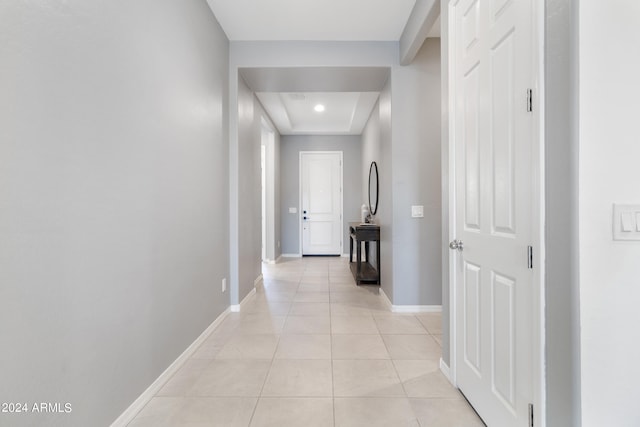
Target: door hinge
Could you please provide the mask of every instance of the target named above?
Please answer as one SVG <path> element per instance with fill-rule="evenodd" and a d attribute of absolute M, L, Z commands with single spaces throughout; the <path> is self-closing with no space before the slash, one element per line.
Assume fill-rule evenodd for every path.
<path fill-rule="evenodd" d="M 532 112 L 533 110 L 533 93 L 532 89 L 527 89 L 527 112 Z"/>
<path fill-rule="evenodd" d="M 529 427 L 534 427 L 534 409 L 533 404 L 529 404 L 528 407 L 529 414 L 528 415 L 529 423 Z"/>
<path fill-rule="evenodd" d="M 533 269 L 533 248 L 532 246 L 528 246 L 527 255 L 527 261 L 528 269 Z"/>

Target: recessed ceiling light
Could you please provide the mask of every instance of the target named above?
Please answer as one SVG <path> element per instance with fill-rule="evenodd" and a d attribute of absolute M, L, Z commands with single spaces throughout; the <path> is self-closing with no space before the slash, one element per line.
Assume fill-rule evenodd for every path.
<path fill-rule="evenodd" d="M 322 104 L 317 104 L 314 108 L 315 111 L 318 112 L 324 112 L 325 110 L 325 106 Z"/>

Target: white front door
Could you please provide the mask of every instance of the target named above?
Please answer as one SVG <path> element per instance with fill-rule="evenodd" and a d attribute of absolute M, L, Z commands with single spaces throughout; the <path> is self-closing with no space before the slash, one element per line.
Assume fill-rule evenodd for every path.
<path fill-rule="evenodd" d="M 452 0 L 450 5 L 453 124 L 452 132 L 455 154 L 455 238 L 462 241 L 461 248 L 451 251 L 455 292 L 455 367 L 457 384 L 487 425 L 493 427 L 529 426 L 529 406 L 533 398 L 532 271 L 529 267 L 528 246 L 532 245 L 533 149 L 533 116 L 529 109 L 529 89 L 533 87 L 532 9 L 530 0 Z"/>
<path fill-rule="evenodd" d="M 342 152 L 300 152 L 301 200 L 302 248 L 302 255 L 341 255 L 342 242 Z"/>

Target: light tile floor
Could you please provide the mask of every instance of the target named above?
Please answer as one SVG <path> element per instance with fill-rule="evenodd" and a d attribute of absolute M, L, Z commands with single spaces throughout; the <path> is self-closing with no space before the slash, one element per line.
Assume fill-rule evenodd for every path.
<path fill-rule="evenodd" d="M 395 314 L 387 309 L 376 286 L 356 286 L 345 258 L 323 257 L 307 257 L 264 266 L 264 281 L 239 313 L 231 313 L 184 365 L 143 409 L 129 426 L 294 427 L 475 427 L 484 425 L 458 391 L 452 387 L 438 369 L 441 350 L 441 323 L 439 314 Z"/>

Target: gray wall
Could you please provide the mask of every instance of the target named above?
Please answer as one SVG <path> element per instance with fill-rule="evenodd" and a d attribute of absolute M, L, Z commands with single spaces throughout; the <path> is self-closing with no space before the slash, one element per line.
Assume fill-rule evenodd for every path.
<path fill-rule="evenodd" d="M 367 199 L 369 167 L 372 161 L 376 161 L 378 166 L 379 182 L 379 197 L 378 210 L 375 217 L 375 222 L 381 226 L 381 288 L 388 297 L 393 296 L 393 246 L 392 242 L 393 230 L 392 185 L 392 178 L 393 174 L 391 156 L 392 145 L 391 136 L 391 85 L 390 78 L 380 94 L 379 100 L 374 109 L 366 125 L 362 135 L 362 188 L 363 196 Z"/>
<path fill-rule="evenodd" d="M 275 247 L 268 248 L 267 255 L 270 259 L 277 259 L 281 252 L 277 244 L 280 231 L 280 201 L 278 168 L 279 164 L 280 136 L 272 122 L 250 88 L 236 69 L 231 71 L 235 76 L 233 94 L 230 107 L 233 120 L 230 130 L 234 143 L 230 144 L 229 157 L 230 173 L 229 177 L 230 189 L 230 249 L 232 256 L 230 262 L 230 304 L 239 304 L 253 290 L 255 281 L 262 275 L 262 226 L 261 211 L 262 207 L 261 174 L 261 153 L 262 117 L 268 122 L 275 131 L 273 164 L 269 165 L 275 170 L 273 187 L 274 221 L 268 232 L 275 236 Z"/>
<path fill-rule="evenodd" d="M 449 60 L 448 43 L 448 0 L 441 0 L 440 14 L 441 36 L 441 151 L 441 215 L 442 220 L 441 235 L 442 295 L 442 359 L 446 365 L 450 366 L 450 353 L 451 348 L 450 337 L 450 305 L 449 266 L 450 249 L 448 245 L 451 240 L 449 225 L 449 160 L 449 79 L 448 64 Z"/>
<path fill-rule="evenodd" d="M 382 289 L 394 305 L 441 305 L 441 238 L 440 115 L 440 56 L 439 39 L 427 39 L 410 65 L 394 69 L 390 80 L 385 87 L 363 133 L 362 181 L 366 198 L 369 166 L 374 159 L 378 164 L 380 185 L 380 202 L 376 220 L 381 226 Z M 411 205 L 424 205 L 425 218 L 411 218 Z"/>
<path fill-rule="evenodd" d="M 581 425 L 580 394 L 580 343 L 578 245 L 578 145 L 577 118 L 578 110 L 577 29 L 577 2 L 572 0 L 547 0 L 545 18 L 545 98 L 545 160 L 546 226 L 545 230 L 546 248 L 545 277 L 546 367 L 547 423 L 548 427 L 577 426 Z"/>
<path fill-rule="evenodd" d="M 393 220 L 394 288 L 391 298 L 394 305 L 441 305 L 441 187 L 440 164 L 441 137 L 440 72 L 440 39 L 427 39 L 410 65 L 393 69 L 391 86 L 392 98 L 392 173 Z M 411 205 L 424 205 L 424 218 L 411 218 Z"/>
<path fill-rule="evenodd" d="M 274 161 L 273 165 L 275 178 L 274 179 L 274 199 L 274 243 L 275 241 L 274 255 L 273 259 L 277 261 L 282 254 L 282 222 L 281 220 L 283 211 L 281 202 L 282 198 L 282 180 L 280 170 L 281 172 L 281 136 L 276 130 L 275 132 L 274 157 Z M 274 125 L 273 129 L 277 129 Z"/>
<path fill-rule="evenodd" d="M 274 262 L 281 256 L 280 233 L 281 215 L 280 204 L 280 136 L 275 125 L 256 97 L 255 103 L 258 113 L 257 120 L 264 119 L 267 123 L 270 130 L 273 131 L 274 139 L 272 144 L 267 144 L 266 149 L 265 169 L 266 177 L 265 189 L 266 201 L 266 242 L 262 243 L 266 245 L 266 261 Z"/>
<path fill-rule="evenodd" d="M 304 151 L 343 151 L 343 221 L 344 225 L 343 244 L 343 253 L 348 254 L 349 248 L 348 231 L 347 224 L 351 221 L 360 221 L 360 208 L 363 202 L 361 174 L 361 136 L 291 136 L 281 136 L 280 178 L 281 182 L 281 241 L 283 254 L 301 254 L 299 238 L 300 225 L 299 198 L 299 152 Z M 294 214 L 289 213 L 289 206 L 298 208 L 298 213 Z"/>
<path fill-rule="evenodd" d="M 223 207 L 228 199 L 227 122 L 228 42 L 204 0 L 156 0 L 93 2 L 72 0 L 64 2 L 2 2 L 0 6 L 0 200 L 0 322 L 0 402 L 70 402 L 71 414 L 0 414 L 0 425 L 32 425 L 97 426 L 110 424 L 228 307 L 228 298 L 220 292 L 220 280 L 228 275 L 228 213 Z"/>
<path fill-rule="evenodd" d="M 237 253 L 236 261 L 239 267 L 237 271 L 237 286 L 231 286 L 231 304 L 238 304 L 254 287 L 255 280 L 261 275 L 262 261 L 261 245 L 262 241 L 261 198 L 261 156 L 260 152 L 261 138 L 261 109 L 252 91 L 246 84 L 243 79 L 239 76 L 238 87 L 238 177 L 238 227 L 237 231 L 238 241 L 237 252 L 233 252 L 232 261 Z"/>

